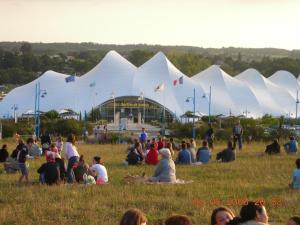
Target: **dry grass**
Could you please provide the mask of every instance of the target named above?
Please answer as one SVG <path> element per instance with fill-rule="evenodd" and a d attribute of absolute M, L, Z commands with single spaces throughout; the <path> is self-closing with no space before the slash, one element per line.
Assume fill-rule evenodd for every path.
<path fill-rule="evenodd" d="M 179 185 L 147 185 L 143 184 L 137 185 L 127 185 L 122 182 L 123 177 L 129 174 L 141 174 L 145 171 L 148 176 L 152 174 L 154 167 L 145 165 L 126 167 L 121 163 L 125 156 L 126 145 L 92 145 L 78 144 L 79 154 L 84 154 L 86 161 L 90 164 L 94 155 L 100 155 L 105 161 L 109 176 L 110 184 L 102 186 L 65 185 L 48 187 L 37 184 L 38 178 L 36 171 L 40 165 L 44 162 L 44 158 L 29 161 L 30 167 L 30 185 L 17 185 L 19 174 L 0 174 L 0 224 L 21 224 L 26 225 L 33 224 L 37 225 L 41 224 L 46 225 L 63 224 L 67 225 L 88 224 L 108 225 L 117 224 L 124 210 L 130 207 L 138 207 L 146 213 L 150 224 L 154 224 L 158 220 L 176 213 L 189 215 L 195 224 L 208 224 L 211 211 L 219 204 L 227 205 L 237 213 L 244 199 L 255 200 L 261 199 L 266 201 L 266 207 L 269 213 L 270 223 L 274 225 L 285 224 L 289 217 L 300 212 L 300 192 L 289 190 L 288 185 L 297 155 L 263 156 L 257 156 L 264 148 L 265 144 L 259 143 L 254 143 L 245 147 L 243 151 L 237 153 L 237 158 L 235 162 L 226 164 L 214 163 L 202 166 L 177 166 L 177 178 L 195 181 L 191 184 Z M 222 144 L 215 147 L 219 150 L 226 146 Z M 9 149 L 13 149 L 13 144 L 9 142 Z"/>

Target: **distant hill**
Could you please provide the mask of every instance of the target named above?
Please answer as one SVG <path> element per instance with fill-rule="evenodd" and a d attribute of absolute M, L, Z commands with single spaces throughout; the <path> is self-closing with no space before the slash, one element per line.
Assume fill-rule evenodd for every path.
<path fill-rule="evenodd" d="M 186 53 L 197 54 L 201 55 L 205 57 L 214 56 L 220 55 L 226 57 L 230 57 L 233 59 L 237 59 L 242 54 L 242 61 L 260 61 L 263 57 L 278 58 L 289 58 L 300 59 L 300 50 L 290 50 L 271 48 L 237 48 L 233 47 L 225 48 L 207 48 L 188 46 L 173 46 L 151 45 L 142 44 L 132 45 L 121 45 L 105 44 L 89 43 L 91 42 L 83 43 L 69 43 L 31 43 L 34 54 L 57 54 L 59 53 L 68 54 L 76 52 L 89 51 L 99 51 L 106 52 L 110 50 L 115 50 L 124 56 L 128 55 L 132 51 L 134 50 L 151 51 L 155 53 L 159 51 L 163 51 L 166 54 Z M 0 48 L 7 51 L 18 51 L 20 48 L 23 42 L 0 42 Z"/>

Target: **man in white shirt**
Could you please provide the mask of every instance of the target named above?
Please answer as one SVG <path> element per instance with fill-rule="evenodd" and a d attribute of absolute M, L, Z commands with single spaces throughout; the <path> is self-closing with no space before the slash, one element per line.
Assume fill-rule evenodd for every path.
<path fill-rule="evenodd" d="M 95 156 L 93 159 L 93 164 L 89 169 L 93 172 L 93 176 L 94 176 L 97 183 L 98 184 L 102 184 L 108 182 L 108 177 L 106 168 L 102 165 L 101 158 L 99 156 Z"/>

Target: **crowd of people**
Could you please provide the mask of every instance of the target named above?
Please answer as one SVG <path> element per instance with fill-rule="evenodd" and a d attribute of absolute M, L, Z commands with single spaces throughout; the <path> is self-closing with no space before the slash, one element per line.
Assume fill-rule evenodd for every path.
<path fill-rule="evenodd" d="M 241 207 L 238 217 L 237 215 L 236 217 L 232 210 L 224 206 L 213 209 L 210 220 L 210 225 L 269 225 L 269 219 L 267 211 L 264 205 L 260 202 L 248 201 Z M 133 208 L 126 211 L 123 215 L 119 224 L 122 225 L 147 225 L 147 217 L 142 211 L 138 209 Z M 188 216 L 184 215 L 173 215 L 156 224 L 163 225 L 193 225 L 192 220 Z M 300 225 L 300 216 L 295 215 L 295 216 L 290 217 L 286 224 L 287 225 Z"/>
<path fill-rule="evenodd" d="M 18 182 L 26 181 L 27 183 L 29 180 L 28 160 L 33 160 L 38 157 L 45 157 L 45 162 L 38 168 L 37 173 L 39 173 L 39 182 L 42 184 L 46 184 L 50 185 L 64 183 L 73 183 L 98 184 L 104 184 L 108 182 L 108 178 L 107 171 L 100 156 L 94 156 L 92 160 L 92 164 L 90 167 L 84 160 L 84 156 L 79 154 L 76 145 L 75 136 L 72 134 L 68 136 L 66 143 L 64 143 L 60 135 L 53 144 L 49 135 L 41 135 L 41 149 L 38 145 L 35 140 L 31 137 L 26 140 L 26 145 L 21 138 L 17 138 L 18 144 L 10 156 L 5 143 L 0 150 L 0 159 L 4 164 L 4 168 L 7 173 L 13 173 L 19 170 L 21 174 Z M 64 157 L 61 156 L 63 151 L 64 149 Z"/>

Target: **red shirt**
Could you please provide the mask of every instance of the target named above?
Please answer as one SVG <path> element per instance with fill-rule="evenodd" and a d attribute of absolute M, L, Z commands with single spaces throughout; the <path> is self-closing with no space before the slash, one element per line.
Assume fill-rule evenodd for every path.
<path fill-rule="evenodd" d="M 151 165 L 155 165 L 157 164 L 159 160 L 158 159 L 158 150 L 155 148 L 151 148 L 146 157 L 145 161 L 146 163 Z"/>
<path fill-rule="evenodd" d="M 165 147 L 165 141 L 158 141 L 158 150 L 159 150 Z"/>

